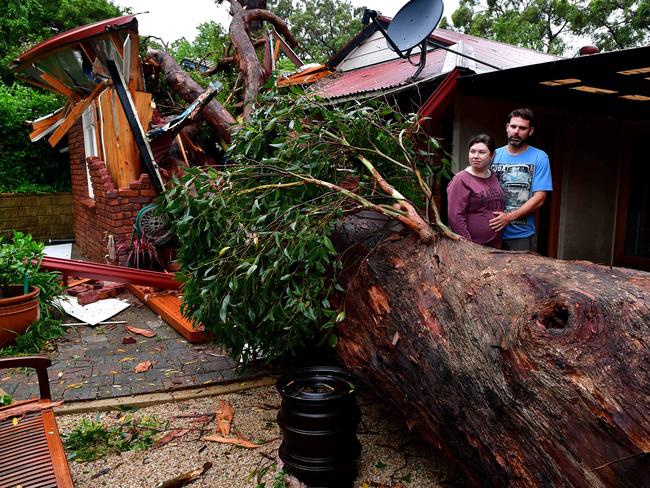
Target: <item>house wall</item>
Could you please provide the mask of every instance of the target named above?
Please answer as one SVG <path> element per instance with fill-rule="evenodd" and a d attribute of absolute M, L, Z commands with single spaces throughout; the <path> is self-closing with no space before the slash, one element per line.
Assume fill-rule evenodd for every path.
<path fill-rule="evenodd" d="M 97 262 L 107 262 L 106 257 L 109 253 L 108 247 L 109 236 L 113 236 L 116 251 L 115 264 L 127 264 L 128 246 L 133 229 L 135 218 L 143 206 L 152 202 L 157 194 L 152 185 L 149 176 L 144 174 L 123 188 L 116 188 L 103 160 L 95 157 L 86 159 L 84 149 L 83 130 L 80 121 L 68 133 L 73 200 L 74 227 L 75 239 L 80 253 L 85 257 Z M 86 164 L 88 169 L 95 198 L 89 196 Z"/>
<path fill-rule="evenodd" d="M 343 72 L 384 62 L 400 57 L 388 47 L 385 37 L 378 31 L 358 47 L 351 52 L 337 67 L 337 71 Z M 414 48 L 413 53 L 415 54 L 419 52 L 419 48 Z"/>
<path fill-rule="evenodd" d="M 45 195 L 29 194 L 0 194 L 0 236 L 10 239 L 13 234 L 13 230 L 31 234 L 35 240 L 46 242 L 50 239 L 68 239 L 73 236 L 72 193 L 54 193 Z"/>
<path fill-rule="evenodd" d="M 562 177 L 562 198 L 560 228 L 558 246 L 558 257 L 565 259 L 582 259 L 604 264 L 612 264 L 612 260 L 619 167 L 619 141 L 617 123 L 603 119 L 586 118 L 579 115 L 567 115 L 566 138 L 574 144 L 566 144 L 567 152 L 559 157 L 563 170 Z"/>

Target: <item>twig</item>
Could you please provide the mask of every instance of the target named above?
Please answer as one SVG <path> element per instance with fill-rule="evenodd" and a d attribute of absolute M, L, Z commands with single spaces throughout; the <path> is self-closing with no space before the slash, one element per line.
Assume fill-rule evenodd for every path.
<path fill-rule="evenodd" d="M 616 463 L 624 461 L 638 456 L 650 454 L 650 452 L 646 451 L 641 452 L 630 455 L 617 459 L 611 461 L 602 465 L 592 469 L 592 471 L 597 471 Z"/>

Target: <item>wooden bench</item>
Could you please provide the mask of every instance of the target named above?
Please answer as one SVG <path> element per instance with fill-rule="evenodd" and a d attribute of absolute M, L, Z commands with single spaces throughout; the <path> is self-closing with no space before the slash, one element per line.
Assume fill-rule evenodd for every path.
<path fill-rule="evenodd" d="M 0 369 L 24 367 L 36 369 L 39 383 L 40 397 L 18 402 L 0 408 L 0 488 L 60 487 L 74 487 L 56 422 L 52 406 L 47 368 L 52 364 L 48 357 L 32 356 L 31 357 L 0 358 Z"/>

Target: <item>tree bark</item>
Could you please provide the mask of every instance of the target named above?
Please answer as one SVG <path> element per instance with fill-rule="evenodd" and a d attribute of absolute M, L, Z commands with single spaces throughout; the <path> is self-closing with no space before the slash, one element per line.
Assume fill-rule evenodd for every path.
<path fill-rule="evenodd" d="M 205 89 L 196 83 L 178 64 L 171 55 L 159 50 L 149 50 L 147 53 L 146 62 L 154 65 L 163 73 L 165 81 L 171 89 L 189 103 L 193 102 Z M 221 139 L 227 143 L 231 141 L 231 131 L 237 127 L 236 121 L 230 113 L 220 104 L 213 99 L 201 112 L 201 116 L 217 131 Z"/>
<path fill-rule="evenodd" d="M 231 40 L 236 52 L 235 57 L 239 67 L 244 76 L 244 87 L 243 116 L 246 121 L 252 112 L 255 98 L 265 80 L 265 74 L 248 33 L 247 24 L 256 20 L 263 20 L 271 23 L 292 47 L 297 45 L 286 24 L 281 18 L 268 11 L 259 9 L 245 10 L 237 0 L 230 0 L 231 6 L 230 13 L 232 17 L 229 30 Z"/>
<path fill-rule="evenodd" d="M 602 266 L 586 262 L 566 262 L 532 254 L 494 250 L 463 241 L 457 242 L 437 235 L 432 245 L 423 245 L 414 234 L 394 229 L 377 233 L 377 219 L 356 217 L 337 230 L 336 246 L 345 251 L 346 270 L 345 319 L 340 328 L 337 352 L 342 362 L 373 388 L 382 392 L 405 416 L 409 426 L 458 465 L 475 486 L 577 487 L 650 486 L 650 273 Z"/>

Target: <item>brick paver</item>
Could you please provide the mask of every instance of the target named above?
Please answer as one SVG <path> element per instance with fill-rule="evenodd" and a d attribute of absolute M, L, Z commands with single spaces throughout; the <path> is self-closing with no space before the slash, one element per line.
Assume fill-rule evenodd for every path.
<path fill-rule="evenodd" d="M 212 344 L 191 344 L 129 292 L 125 292 L 118 297 L 130 302 L 132 306 L 108 320 L 127 322 L 122 324 L 70 327 L 66 335 L 56 341 L 56 351 L 51 354 L 53 365 L 48 369 L 53 399 L 69 401 L 90 400 L 183 389 L 198 386 L 247 380 L 268 374 L 260 368 L 251 368 L 242 372 L 236 370 L 237 364 L 220 348 Z M 16 399 L 24 399 L 37 394 L 38 390 L 36 375 L 28 371 L 10 370 L 0 372 L 0 387 Z M 150 330 L 156 333 L 155 337 L 149 338 L 129 333 L 126 329 L 127 325 Z M 134 373 L 135 367 L 140 363 L 148 360 L 152 362 L 152 369 L 142 373 Z M 126 336 L 133 336 L 136 340 L 136 344 L 122 344 L 122 338 Z M 73 318 L 67 316 L 64 322 L 78 322 Z"/>

